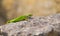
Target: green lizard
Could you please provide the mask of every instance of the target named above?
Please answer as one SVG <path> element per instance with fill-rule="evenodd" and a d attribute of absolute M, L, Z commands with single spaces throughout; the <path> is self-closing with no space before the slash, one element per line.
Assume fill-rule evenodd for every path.
<path fill-rule="evenodd" d="M 8 21 L 7 23 L 13 23 L 25 20 L 29 19 L 32 15 L 33 14 L 28 14 L 30 15 L 26 15 L 18 17 L 14 19 Z"/>

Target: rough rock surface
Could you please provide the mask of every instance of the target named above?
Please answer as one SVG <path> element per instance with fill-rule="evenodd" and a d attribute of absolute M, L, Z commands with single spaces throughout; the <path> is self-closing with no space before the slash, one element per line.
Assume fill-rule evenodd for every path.
<path fill-rule="evenodd" d="M 14 23 L 10 23 L 5 25 L 0 26 L 0 36 L 60 36 L 59 34 L 60 30 L 60 14 L 55 14 L 48 16 L 44 16 L 32 17 L 26 21 L 22 21 Z M 56 34 L 56 32 L 57 32 L 57 33 Z"/>

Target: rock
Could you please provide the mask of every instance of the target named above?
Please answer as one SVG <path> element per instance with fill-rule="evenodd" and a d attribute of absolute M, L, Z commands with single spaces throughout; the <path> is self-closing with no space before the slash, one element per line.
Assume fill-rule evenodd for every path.
<path fill-rule="evenodd" d="M 4 35 L 9 36 L 60 36 L 59 33 L 60 35 L 60 14 L 52 14 L 54 15 L 46 16 L 40 16 L 36 17 L 32 16 L 31 18 L 26 21 L 22 21 L 14 23 L 10 23 L 5 25 L 0 26 L 0 32 L 1 30 L 0 34 L 1 33 L 0 35 L 6 36 Z"/>

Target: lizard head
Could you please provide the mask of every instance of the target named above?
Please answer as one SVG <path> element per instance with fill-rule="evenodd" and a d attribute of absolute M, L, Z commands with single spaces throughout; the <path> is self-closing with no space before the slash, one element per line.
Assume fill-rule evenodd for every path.
<path fill-rule="evenodd" d="M 27 14 L 27 18 L 31 18 L 32 14 L 29 14 L 28 16 Z"/>
<path fill-rule="evenodd" d="M 30 16 L 32 16 L 32 14 L 27 15 Z"/>

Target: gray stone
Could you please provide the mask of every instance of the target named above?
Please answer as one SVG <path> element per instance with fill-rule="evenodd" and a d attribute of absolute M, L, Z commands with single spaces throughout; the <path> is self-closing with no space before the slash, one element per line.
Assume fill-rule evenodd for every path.
<path fill-rule="evenodd" d="M 33 17 L 33 16 L 29 19 L 26 21 L 22 21 L 14 23 L 10 23 L 5 25 L 0 26 L 0 32 L 1 30 L 0 34 L 1 33 L 0 35 L 6 36 L 4 35 L 9 36 L 59 36 L 60 32 L 60 14 L 54 14 L 49 16 L 45 16 Z"/>

